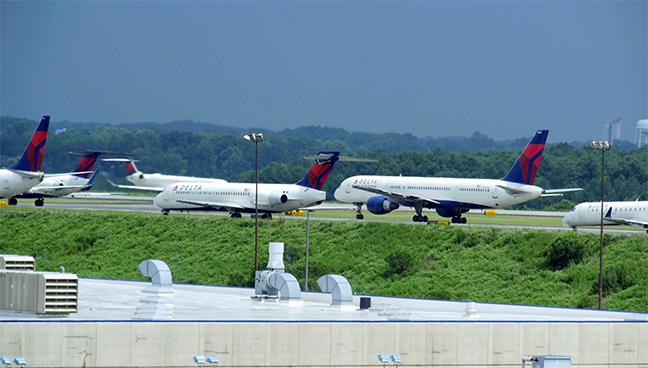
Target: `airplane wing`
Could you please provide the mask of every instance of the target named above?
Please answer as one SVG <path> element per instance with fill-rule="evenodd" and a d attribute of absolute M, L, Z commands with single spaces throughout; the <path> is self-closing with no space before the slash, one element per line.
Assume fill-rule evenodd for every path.
<path fill-rule="evenodd" d="M 616 223 L 622 225 L 630 225 L 641 226 L 645 228 L 648 228 L 648 221 L 643 221 L 627 219 L 613 218 L 609 217 L 605 217 L 605 220 L 608 221 Z"/>
<path fill-rule="evenodd" d="M 181 203 L 188 204 L 205 207 L 206 208 L 212 208 L 219 209 L 217 208 L 228 209 L 247 209 L 239 204 L 231 203 L 222 203 L 206 201 L 184 200 L 176 200 L 176 202 Z"/>
<path fill-rule="evenodd" d="M 580 188 L 566 188 L 564 189 L 549 189 L 543 190 L 541 197 L 561 196 L 565 193 L 575 192 L 577 191 L 581 191 L 584 189 Z"/>
<path fill-rule="evenodd" d="M 129 189 L 138 190 L 149 191 L 160 192 L 164 191 L 165 187 L 153 187 L 145 186 L 125 185 L 120 185 L 115 183 L 108 179 L 105 179 L 113 186 L 122 189 Z"/>
<path fill-rule="evenodd" d="M 362 186 L 360 185 L 353 185 L 353 188 L 362 190 L 377 194 L 382 195 L 389 198 L 397 203 L 402 204 L 409 202 L 421 202 L 426 205 L 438 205 L 441 203 L 436 200 L 412 195 L 407 195 L 395 192 L 386 191 L 381 189 Z"/>

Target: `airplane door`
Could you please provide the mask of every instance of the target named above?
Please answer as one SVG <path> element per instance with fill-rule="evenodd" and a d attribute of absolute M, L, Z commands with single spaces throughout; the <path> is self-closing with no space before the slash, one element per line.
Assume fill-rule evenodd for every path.
<path fill-rule="evenodd" d="M 3 189 L 8 190 L 9 188 L 9 184 L 7 179 L 4 179 L 3 182 Z"/>

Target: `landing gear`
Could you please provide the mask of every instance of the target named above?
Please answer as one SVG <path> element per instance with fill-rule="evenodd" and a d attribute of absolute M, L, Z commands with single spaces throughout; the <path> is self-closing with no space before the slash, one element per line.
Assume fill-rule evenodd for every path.
<path fill-rule="evenodd" d="M 452 217 L 451 221 L 452 223 L 465 224 L 467 223 L 467 219 L 465 217 L 461 217 L 460 215 L 458 216 L 456 216 Z"/>
<path fill-rule="evenodd" d="M 42 207 L 44 204 L 44 200 L 43 198 L 40 198 L 36 199 L 34 203 L 36 207 Z"/>
<path fill-rule="evenodd" d="M 15 198 L 9 198 L 8 201 L 8 205 L 13 206 L 17 205 L 17 199 Z"/>
<path fill-rule="evenodd" d="M 231 218 L 242 218 L 242 216 L 240 212 L 232 212 L 230 215 Z"/>
<path fill-rule="evenodd" d="M 168 216 L 169 214 L 169 210 L 163 210 L 161 211 L 164 216 Z"/>
<path fill-rule="evenodd" d="M 428 223 L 428 217 L 423 215 L 422 212 L 422 205 L 419 204 L 414 207 L 416 214 L 412 217 L 413 222 L 419 222 Z"/>
<path fill-rule="evenodd" d="M 413 222 L 422 222 L 426 223 L 429 221 L 427 216 L 425 215 L 414 215 L 412 219 Z"/>
<path fill-rule="evenodd" d="M 356 207 L 357 208 L 356 211 L 357 212 L 355 218 L 358 220 L 363 220 L 364 218 L 364 216 L 361 211 L 362 209 L 362 203 L 354 203 L 354 204 Z"/>
<path fill-rule="evenodd" d="M 272 218 L 272 214 L 270 213 L 260 213 L 259 216 L 259 218 L 263 219 L 267 219 L 271 220 Z M 250 218 L 254 219 L 256 215 L 251 213 Z"/>

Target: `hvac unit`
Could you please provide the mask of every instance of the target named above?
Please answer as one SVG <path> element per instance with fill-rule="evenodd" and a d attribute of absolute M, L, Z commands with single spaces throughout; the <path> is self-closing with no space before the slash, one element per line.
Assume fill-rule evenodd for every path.
<path fill-rule="evenodd" d="M 35 271 L 35 262 L 34 258 L 30 256 L 8 255 L 0 255 L 0 269 L 12 270 Z"/>
<path fill-rule="evenodd" d="M 51 315 L 76 313 L 78 304 L 78 276 L 73 274 L 0 270 L 0 309 L 15 311 Z"/>

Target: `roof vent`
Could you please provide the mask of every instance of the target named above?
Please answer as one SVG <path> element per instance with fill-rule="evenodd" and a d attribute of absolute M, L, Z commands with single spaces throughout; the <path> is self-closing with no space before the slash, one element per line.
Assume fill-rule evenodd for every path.
<path fill-rule="evenodd" d="M 350 285 L 346 278 L 340 275 L 330 274 L 321 277 L 316 281 L 321 291 L 325 293 L 330 293 L 332 296 L 332 300 L 331 305 L 353 304 L 352 290 Z"/>
<path fill-rule="evenodd" d="M 284 251 L 284 243 L 276 242 L 269 243 L 269 260 L 267 266 L 267 270 L 261 271 L 256 271 L 255 276 L 255 294 L 254 298 L 277 298 L 280 300 L 293 300 L 301 298 L 301 290 L 298 282 L 294 276 L 284 271 L 283 255 Z"/>
<path fill-rule="evenodd" d="M 140 263 L 138 268 L 142 275 L 151 278 L 152 284 L 141 291 L 144 295 L 136 309 L 133 319 L 171 319 L 173 314 L 173 288 L 171 271 L 165 262 L 158 260 L 147 260 Z"/>
<path fill-rule="evenodd" d="M 76 313 L 78 304 L 78 275 L 59 273 L 49 273 L 26 271 L 17 271 L 1 270 L 0 275 L 0 309 L 49 315 Z"/>
<path fill-rule="evenodd" d="M 29 271 L 35 271 L 35 262 L 34 258 L 30 256 L 10 255 L 0 255 L 0 269 L 12 270 Z"/>

